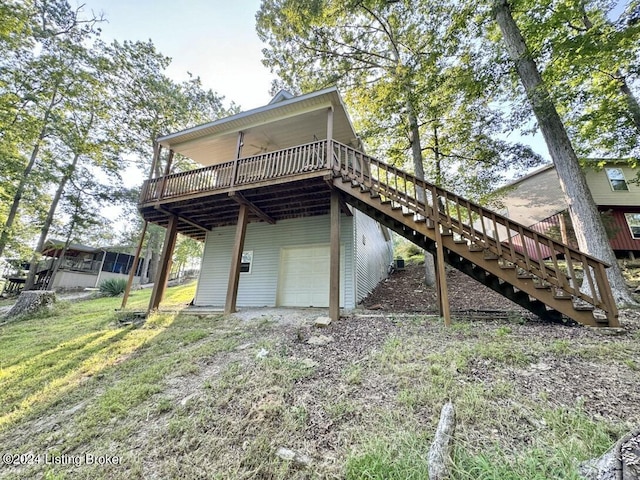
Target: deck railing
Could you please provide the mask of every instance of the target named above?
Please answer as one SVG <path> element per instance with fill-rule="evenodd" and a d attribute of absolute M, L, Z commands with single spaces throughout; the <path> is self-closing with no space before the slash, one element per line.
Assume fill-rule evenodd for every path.
<path fill-rule="evenodd" d="M 144 183 L 140 200 L 141 204 L 178 198 L 302 174 L 332 168 L 336 174 L 349 176 L 404 211 L 429 220 L 435 226 L 441 225 L 444 231 L 452 232 L 455 239 L 496 255 L 505 267 L 514 267 L 534 276 L 534 280 L 542 286 L 550 286 L 582 300 L 606 312 L 608 316 L 617 316 L 617 310 L 606 276 L 607 264 L 601 261 L 433 184 L 416 178 L 410 174 L 338 142 L 331 142 L 333 165 L 326 164 L 327 140 L 322 140 L 290 148 L 239 159 L 220 164 L 149 180 Z M 515 245 L 513 239 L 515 235 L 524 240 L 521 245 Z"/>
<path fill-rule="evenodd" d="M 505 266 L 512 266 L 533 275 L 534 280 L 541 285 L 559 289 L 588 303 L 610 315 L 617 316 L 617 310 L 606 275 L 607 264 L 466 199 L 426 181 L 420 180 L 408 173 L 340 143 L 333 142 L 333 169 L 338 173 L 352 178 L 381 196 L 381 200 L 390 201 L 393 206 L 431 221 L 435 228 L 442 224 L 442 229 L 452 232 L 455 239 L 496 255 Z M 526 240 L 518 250 L 511 239 L 516 235 Z M 546 255 L 541 254 L 544 248 Z"/>
<path fill-rule="evenodd" d="M 144 182 L 140 199 L 140 204 L 163 200 L 169 200 L 200 193 L 231 188 L 237 186 L 280 178 L 328 168 L 326 164 L 326 141 L 317 141 L 311 143 L 249 157 L 188 171 L 176 173 L 162 177 L 151 179 Z"/>

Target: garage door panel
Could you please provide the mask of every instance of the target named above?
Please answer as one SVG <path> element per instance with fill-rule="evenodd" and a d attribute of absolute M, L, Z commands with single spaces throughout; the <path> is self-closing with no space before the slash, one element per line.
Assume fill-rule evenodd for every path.
<path fill-rule="evenodd" d="M 277 304 L 281 306 L 318 307 L 328 307 L 329 301 L 329 245 L 320 245 L 318 246 L 283 248 L 281 252 L 281 261 L 278 285 Z M 341 283 L 344 287 L 344 252 L 341 248 Z M 344 288 L 341 289 L 341 305 L 343 302 L 343 294 Z"/>

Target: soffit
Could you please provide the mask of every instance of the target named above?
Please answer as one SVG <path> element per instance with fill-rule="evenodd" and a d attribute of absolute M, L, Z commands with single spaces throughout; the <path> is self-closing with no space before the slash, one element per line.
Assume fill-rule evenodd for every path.
<path fill-rule="evenodd" d="M 234 160 L 236 153 L 238 132 L 242 131 L 244 135 L 241 157 L 251 156 L 267 151 L 272 151 L 308 143 L 327 138 L 327 113 L 329 106 L 334 108 L 333 139 L 343 143 L 357 146 L 357 138 L 338 92 L 334 87 L 318 92 L 278 102 L 157 139 L 161 145 L 194 160 L 204 166 Z"/>

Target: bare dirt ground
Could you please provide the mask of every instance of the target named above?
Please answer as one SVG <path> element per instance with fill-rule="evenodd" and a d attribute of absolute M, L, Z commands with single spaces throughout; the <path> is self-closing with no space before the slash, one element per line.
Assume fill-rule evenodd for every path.
<path fill-rule="evenodd" d="M 380 284 L 363 302 L 364 308 L 392 312 L 416 312 L 432 314 L 437 313 L 436 294 L 434 289 L 424 286 L 424 267 L 420 265 L 411 265 L 402 270 L 396 271 L 387 279 Z M 485 286 L 457 270 L 447 268 L 447 285 L 451 311 L 459 313 L 466 313 L 475 311 L 504 312 L 510 312 L 515 315 L 520 314 L 529 316 L 529 312 Z"/>

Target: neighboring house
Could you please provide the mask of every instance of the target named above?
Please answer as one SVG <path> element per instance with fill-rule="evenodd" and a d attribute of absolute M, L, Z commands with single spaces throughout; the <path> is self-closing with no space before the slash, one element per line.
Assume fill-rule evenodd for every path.
<path fill-rule="evenodd" d="M 331 191 L 325 165 L 329 158 L 326 146 L 328 136 L 343 144 L 361 147 L 336 88 L 295 97 L 282 90 L 268 105 L 159 138 L 160 147 L 189 158 L 205 168 L 188 172 L 170 174 L 164 179 L 152 179 L 144 184 L 140 205 L 141 213 L 145 219 L 171 228 L 171 218 L 175 219 L 175 230 L 205 242 L 194 305 L 222 307 L 230 304 L 229 295 L 236 295 L 230 308 L 272 306 L 295 307 L 328 307 L 330 302 Z M 389 230 L 360 211 L 342 202 L 339 229 L 340 260 L 339 305 L 343 308 L 352 309 L 386 276 L 393 259 L 393 248 Z M 233 283 L 235 259 L 240 253 L 239 279 Z M 164 172 L 170 172 L 170 162 Z"/>
<path fill-rule="evenodd" d="M 605 227 L 610 238 L 611 246 L 618 256 L 628 256 L 634 258 L 640 254 L 640 187 L 637 182 L 637 170 L 624 161 L 593 161 L 593 167 L 584 167 L 585 177 L 596 205 L 603 216 Z M 547 165 L 513 182 L 504 189 L 506 193 L 502 200 L 506 216 L 539 232 L 551 235 L 571 245 L 576 245 L 566 204 L 554 165 Z M 520 241 L 517 236 L 512 238 L 516 244 Z M 543 247 L 542 256 L 546 256 Z"/>
<path fill-rule="evenodd" d="M 73 290 L 98 287 L 101 281 L 113 278 L 120 278 L 127 279 L 134 262 L 134 256 L 127 253 L 120 252 L 115 248 L 96 248 L 85 245 L 70 243 L 60 261 L 59 260 L 64 249 L 64 241 L 51 239 L 46 241 L 41 253 L 43 258 L 38 264 L 36 272 L 35 289 L 64 290 Z M 28 265 L 23 266 L 6 276 L 5 292 L 13 294 L 21 290 L 25 282 Z M 140 279 L 139 274 L 143 260 L 138 263 L 138 272 L 134 279 L 134 283 L 139 283 Z"/>

